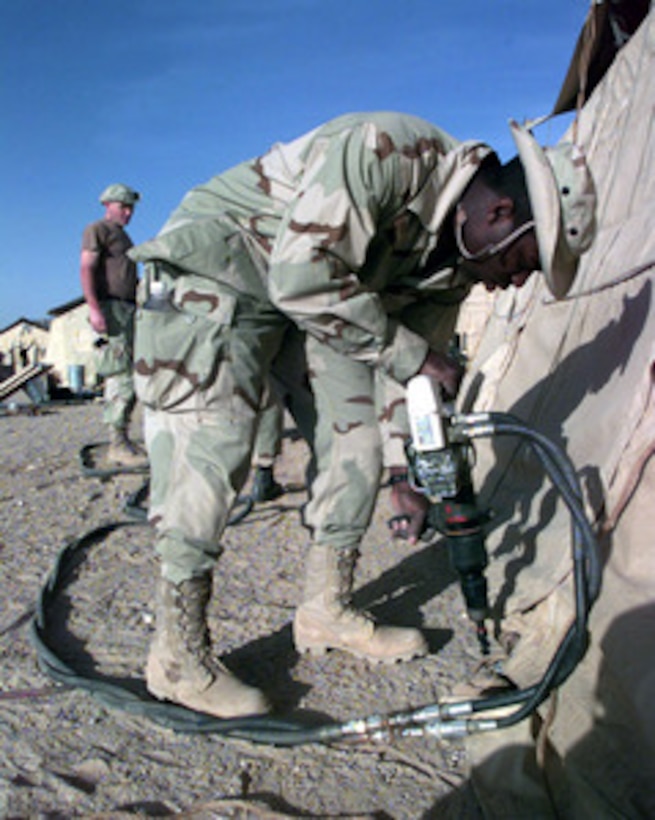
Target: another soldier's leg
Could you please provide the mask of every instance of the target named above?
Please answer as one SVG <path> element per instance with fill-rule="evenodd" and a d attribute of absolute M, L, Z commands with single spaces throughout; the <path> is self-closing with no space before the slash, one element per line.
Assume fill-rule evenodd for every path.
<path fill-rule="evenodd" d="M 300 434 L 308 444 L 312 453 L 316 423 L 316 410 L 313 393 L 310 385 L 305 347 L 305 334 L 294 324 L 287 328 L 280 350 L 273 362 L 269 380 L 269 388 L 260 419 L 253 462 L 256 467 L 256 473 L 252 494 L 256 501 L 277 497 L 282 489 L 274 480 L 274 461 L 280 451 L 283 431 L 284 411 L 288 410 Z M 316 473 L 313 457 L 307 467 L 307 485 L 311 484 Z"/>
<path fill-rule="evenodd" d="M 284 493 L 283 487 L 274 480 L 274 464 L 281 451 L 281 443 L 283 428 L 284 409 L 269 381 L 266 387 L 263 401 L 259 416 L 252 463 L 255 471 L 251 493 L 252 498 L 257 502 L 269 501 L 277 498 Z"/>
<path fill-rule="evenodd" d="M 316 425 L 316 406 L 309 376 L 309 372 L 305 347 L 306 343 L 306 335 L 295 324 L 286 330 L 282 346 L 272 365 L 270 381 L 285 408 L 289 413 L 299 433 L 309 446 L 310 452 L 310 459 L 306 469 L 307 486 L 311 486 L 316 474 L 316 467 L 313 454 Z"/>
<path fill-rule="evenodd" d="M 141 466 L 146 464 L 145 453 L 129 439 L 129 427 L 136 400 L 132 371 L 134 328 L 134 311 L 131 305 L 114 300 L 105 303 L 105 311 L 108 327 L 108 348 L 102 352 L 109 375 L 105 376 L 103 420 L 108 427 L 110 443 L 107 459 L 113 463 L 126 466 Z"/>
<path fill-rule="evenodd" d="M 130 439 L 128 434 L 131 416 L 136 400 L 131 373 L 123 373 L 111 376 L 105 378 L 103 418 L 109 432 L 109 449 L 107 455 L 108 460 L 112 463 L 125 466 L 144 466 L 147 461 L 144 452 L 135 444 Z"/>
<path fill-rule="evenodd" d="M 126 372 L 106 377 L 104 387 L 103 421 L 110 427 L 124 429 L 129 423 L 130 417 L 136 401 L 131 373 Z"/>
<path fill-rule="evenodd" d="M 230 356 L 217 360 L 217 377 L 212 383 L 168 411 L 146 410 L 146 438 L 151 465 L 150 519 L 157 529 L 156 548 L 162 562 L 156 621 L 156 632 L 149 655 L 146 672 L 148 688 L 155 696 L 224 718 L 265 712 L 269 705 L 261 692 L 237 679 L 212 655 L 206 613 L 212 587 L 212 571 L 222 550 L 220 540 L 232 505 L 247 476 L 269 348 L 273 350 L 281 333 L 265 316 L 248 324 L 247 331 L 236 325 L 228 331 Z M 185 373 L 193 373 L 193 362 L 185 362 Z"/>
<path fill-rule="evenodd" d="M 273 362 L 270 381 L 282 403 L 289 411 L 301 435 L 312 449 L 316 425 L 316 408 L 312 388 L 310 382 L 306 350 L 306 334 L 293 324 L 286 330 L 282 346 Z"/>
<path fill-rule="evenodd" d="M 417 629 L 376 626 L 368 616 L 352 609 L 350 602 L 360 543 L 370 523 L 377 496 L 382 465 L 381 442 L 375 408 L 374 374 L 370 367 L 334 353 L 325 346 L 308 339 L 307 349 L 318 420 L 315 442 L 318 475 L 312 487 L 312 496 L 306 511 L 306 519 L 313 531 L 313 542 L 309 551 L 303 598 L 294 618 L 294 640 L 298 651 L 320 654 L 331 648 L 339 648 L 374 662 L 391 662 L 410 659 L 427 651 L 425 640 Z"/>

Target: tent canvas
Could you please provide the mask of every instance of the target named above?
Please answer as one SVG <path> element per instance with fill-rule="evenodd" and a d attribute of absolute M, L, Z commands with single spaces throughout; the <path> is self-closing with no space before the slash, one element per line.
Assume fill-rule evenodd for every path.
<path fill-rule="evenodd" d="M 506 411 L 514 414 L 567 450 L 581 477 L 587 509 L 600 534 L 604 564 L 601 594 L 590 616 L 591 646 L 581 664 L 555 697 L 543 705 L 535 719 L 514 728 L 472 737 L 469 744 L 474 766 L 473 779 L 488 817 L 655 817 L 655 551 L 649 531 L 655 487 L 655 415 L 654 397 L 655 329 L 655 11 L 651 11 L 630 41 L 621 49 L 574 124 L 576 140 L 583 146 L 599 193 L 598 235 L 583 259 L 573 289 L 565 300 L 556 303 L 548 294 L 542 277 L 533 276 L 525 287 L 498 295 L 460 396 L 460 409 Z M 503 663 L 503 673 L 521 687 L 537 680 L 573 615 L 569 517 L 536 461 L 513 441 L 496 439 L 478 444 L 476 479 L 482 503 L 491 506 L 497 515 L 488 539 L 490 584 L 501 629 L 514 648 Z"/>

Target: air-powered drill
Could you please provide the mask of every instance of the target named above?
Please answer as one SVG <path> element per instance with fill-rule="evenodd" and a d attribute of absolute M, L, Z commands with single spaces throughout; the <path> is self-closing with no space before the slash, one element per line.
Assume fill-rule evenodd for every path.
<path fill-rule="evenodd" d="M 410 424 L 411 437 L 406 446 L 409 480 L 415 490 L 426 496 L 431 503 L 426 523 L 427 527 L 446 535 L 451 563 L 458 575 L 468 614 L 475 626 L 482 653 L 489 654 L 489 641 L 485 621 L 489 614 L 487 584 L 484 572 L 488 563 L 483 526 L 490 517 L 478 509 L 471 476 L 471 444 L 462 431 L 450 421 L 451 415 L 441 397 L 441 385 L 429 376 L 419 375 L 410 380 L 407 387 L 407 405 Z"/>

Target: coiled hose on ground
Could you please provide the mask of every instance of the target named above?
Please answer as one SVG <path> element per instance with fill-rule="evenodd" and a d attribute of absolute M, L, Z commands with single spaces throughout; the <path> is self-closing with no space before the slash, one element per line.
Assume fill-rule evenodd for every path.
<path fill-rule="evenodd" d="M 496 730 L 516 724 L 536 710 L 549 694 L 569 677 L 585 653 L 588 642 L 587 624 L 589 612 L 600 591 L 601 570 L 597 541 L 584 509 L 581 489 L 573 466 L 565 453 L 544 436 L 530 428 L 515 417 L 504 413 L 455 415 L 451 422 L 468 439 L 509 435 L 516 436 L 531 446 L 567 507 L 571 517 L 575 616 L 540 680 L 531 686 L 469 700 L 432 704 L 409 710 L 360 718 L 340 723 L 326 721 L 318 725 L 309 725 L 299 719 L 287 720 L 264 716 L 224 720 L 151 698 L 146 691 L 135 692 L 108 680 L 83 674 L 64 661 L 53 637 L 48 617 L 58 597 L 66 587 L 73 567 L 78 565 L 84 553 L 115 529 L 129 523 L 120 522 L 95 529 L 63 548 L 39 596 L 30 632 L 41 669 L 55 681 L 83 689 L 107 706 L 143 716 L 176 731 L 214 733 L 223 737 L 279 746 L 369 740 L 387 740 L 402 736 L 449 738 Z"/>

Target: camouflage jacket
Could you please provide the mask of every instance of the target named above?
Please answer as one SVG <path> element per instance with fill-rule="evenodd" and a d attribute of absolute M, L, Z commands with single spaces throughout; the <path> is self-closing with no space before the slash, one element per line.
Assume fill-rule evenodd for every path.
<path fill-rule="evenodd" d="M 431 266 L 445 220 L 491 148 L 477 141 L 460 142 L 431 124 L 413 116 L 384 112 L 344 115 L 291 142 L 274 144 L 267 153 L 230 169 L 188 192 L 156 238 L 133 249 L 129 255 L 137 261 L 162 260 L 185 273 L 216 280 L 256 298 L 267 299 L 305 330 L 342 353 L 380 368 L 402 383 L 417 372 L 430 347 L 443 349 L 453 329 L 459 304 L 471 286 L 456 269 L 454 254 Z"/>

